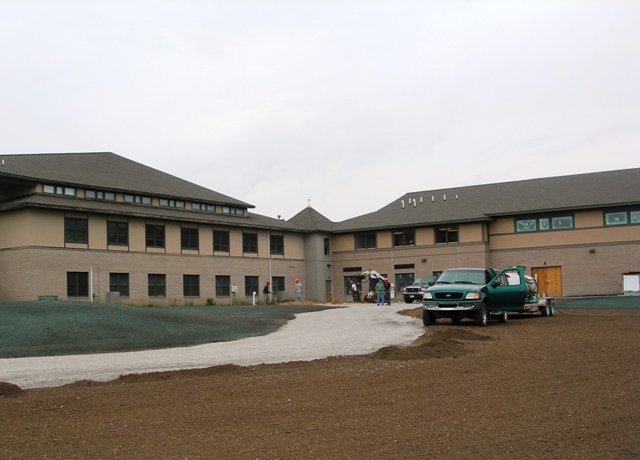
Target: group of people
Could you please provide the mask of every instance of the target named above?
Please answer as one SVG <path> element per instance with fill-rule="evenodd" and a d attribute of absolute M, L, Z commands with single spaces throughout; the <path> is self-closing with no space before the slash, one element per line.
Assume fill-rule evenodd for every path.
<path fill-rule="evenodd" d="M 302 285 L 299 279 L 297 277 L 295 280 L 295 285 L 296 301 L 302 301 Z M 268 279 L 263 289 L 264 304 L 269 304 L 269 297 L 271 293 L 270 288 L 270 282 Z"/>
<path fill-rule="evenodd" d="M 391 284 L 386 277 L 383 279 L 379 279 L 375 287 L 377 295 L 377 305 L 385 305 L 383 304 L 391 305 Z"/>
<path fill-rule="evenodd" d="M 391 305 L 391 284 L 386 277 L 383 279 L 379 279 L 375 286 L 375 289 L 377 297 L 377 305 L 382 305 L 384 304 Z M 357 284 L 352 280 L 350 280 L 350 288 L 352 296 L 354 302 L 358 300 L 358 291 Z"/>

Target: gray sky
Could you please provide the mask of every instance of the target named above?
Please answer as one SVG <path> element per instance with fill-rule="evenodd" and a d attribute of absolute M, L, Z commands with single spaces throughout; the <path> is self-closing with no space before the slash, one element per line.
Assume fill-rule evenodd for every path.
<path fill-rule="evenodd" d="M 2 0 L 0 6 L 0 153 L 36 153 L 110 151 L 257 206 L 256 213 L 288 219 L 310 204 L 331 220 L 338 221 L 376 210 L 408 192 L 606 170 L 640 167 L 640 0 L 371 1 L 239 0 L 222 1 Z"/>

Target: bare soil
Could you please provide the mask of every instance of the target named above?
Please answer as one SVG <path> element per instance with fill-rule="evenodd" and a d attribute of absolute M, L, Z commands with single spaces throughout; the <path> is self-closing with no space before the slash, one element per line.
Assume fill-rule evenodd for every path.
<path fill-rule="evenodd" d="M 388 347 L 366 356 L 344 356 L 315 361 L 243 367 L 228 365 L 199 370 L 126 376 L 106 383 L 84 381 L 57 388 L 23 390 L 10 384 L 0 384 L 0 459 L 65 458 L 117 458 L 140 459 L 175 458 L 302 459 L 352 458 L 357 459 L 569 459 L 625 459 L 640 458 L 640 311 L 581 311 L 543 319 L 539 316 L 512 316 L 507 324 L 491 323 L 484 329 L 467 322 L 455 326 L 444 320 L 425 330 L 425 334 L 409 347 Z M 406 313 L 418 317 L 419 308 Z"/>

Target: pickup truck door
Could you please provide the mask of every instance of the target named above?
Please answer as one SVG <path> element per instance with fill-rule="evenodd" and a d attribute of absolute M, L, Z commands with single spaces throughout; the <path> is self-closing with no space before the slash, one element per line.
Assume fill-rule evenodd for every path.
<path fill-rule="evenodd" d="M 516 268 L 510 268 L 499 272 L 487 285 L 487 289 L 489 300 L 489 307 L 490 311 L 521 311 L 524 307 L 526 292 L 526 284 L 524 276 L 524 272 Z"/>

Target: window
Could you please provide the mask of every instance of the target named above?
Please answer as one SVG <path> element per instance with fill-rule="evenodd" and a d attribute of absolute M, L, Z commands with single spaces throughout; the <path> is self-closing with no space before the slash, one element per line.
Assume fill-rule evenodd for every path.
<path fill-rule="evenodd" d="M 67 217 L 65 220 L 65 243 L 75 243 L 86 244 L 88 241 L 88 226 L 86 218 L 71 218 Z"/>
<path fill-rule="evenodd" d="M 441 244 L 458 243 L 458 227 L 444 227 L 442 228 L 436 228 L 436 244 Z"/>
<path fill-rule="evenodd" d="M 284 255 L 284 235 L 273 235 L 273 233 L 270 237 L 270 248 L 271 254 L 280 255 Z"/>
<path fill-rule="evenodd" d="M 555 217 L 551 218 L 551 226 L 553 230 L 569 229 L 573 228 L 573 216 L 564 216 L 562 217 Z"/>
<path fill-rule="evenodd" d="M 169 199 L 159 199 L 159 205 L 163 207 L 166 207 L 181 208 L 181 209 L 185 208 L 185 203 L 184 201 Z"/>
<path fill-rule="evenodd" d="M 146 224 L 146 246 L 153 248 L 164 248 L 165 244 L 165 229 L 163 225 Z"/>
<path fill-rule="evenodd" d="M 192 210 L 201 211 L 212 212 L 216 212 L 216 206 L 211 204 L 193 202 L 192 205 Z"/>
<path fill-rule="evenodd" d="M 199 233 L 198 228 L 182 227 L 181 230 L 181 248 L 187 250 L 198 250 L 199 246 Z"/>
<path fill-rule="evenodd" d="M 257 233 L 247 233 L 243 232 L 243 253 L 258 253 L 258 240 Z"/>
<path fill-rule="evenodd" d="M 52 194 L 68 196 L 76 196 L 76 189 L 74 188 L 61 186 L 45 185 L 43 187 L 43 192 L 47 194 Z"/>
<path fill-rule="evenodd" d="M 166 274 L 148 274 L 148 297 L 166 297 Z"/>
<path fill-rule="evenodd" d="M 225 206 L 222 207 L 222 212 L 223 214 L 240 215 L 244 215 L 244 209 L 240 208 L 231 207 Z"/>
<path fill-rule="evenodd" d="M 260 294 L 259 281 L 259 276 L 245 276 L 245 297 L 252 297 L 254 292 L 258 295 Z"/>
<path fill-rule="evenodd" d="M 328 238 L 324 238 L 324 255 L 330 255 L 330 239 Z"/>
<path fill-rule="evenodd" d="M 85 190 L 85 198 L 88 199 L 107 201 L 115 201 L 115 192 L 107 192 L 92 190 Z"/>
<path fill-rule="evenodd" d="M 285 291 L 285 278 L 283 277 L 273 277 L 272 293 L 283 292 Z"/>
<path fill-rule="evenodd" d="M 640 222 L 640 211 L 631 211 L 630 214 L 630 220 L 631 224 L 639 224 Z"/>
<path fill-rule="evenodd" d="M 214 230 L 213 241 L 214 251 L 223 252 L 229 252 L 229 230 Z"/>
<path fill-rule="evenodd" d="M 143 196 L 126 194 L 124 196 L 124 202 L 126 203 L 130 203 L 141 204 L 150 205 L 152 204 L 152 200 L 151 198 L 147 196 Z"/>
<path fill-rule="evenodd" d="M 414 277 L 414 273 L 404 273 L 400 274 L 395 274 L 395 289 L 396 293 L 401 293 L 403 288 L 410 285 L 414 282 L 415 278 Z"/>
<path fill-rule="evenodd" d="M 88 272 L 67 272 L 67 297 L 72 298 L 85 298 L 89 297 L 89 276 Z"/>
<path fill-rule="evenodd" d="M 200 290 L 199 275 L 183 275 L 183 297 L 200 297 Z"/>
<path fill-rule="evenodd" d="M 107 221 L 107 243 L 111 245 L 128 245 L 128 222 Z"/>
<path fill-rule="evenodd" d="M 129 297 L 129 273 L 110 273 L 109 278 L 109 292 L 119 292 L 121 297 Z"/>
<path fill-rule="evenodd" d="M 355 234 L 355 246 L 357 250 L 366 249 L 375 249 L 377 246 L 377 242 L 376 238 L 377 236 L 375 232 L 363 232 Z"/>
<path fill-rule="evenodd" d="M 610 213 L 605 213 L 605 225 L 625 225 L 628 223 L 627 218 L 627 212 L 612 212 Z"/>
<path fill-rule="evenodd" d="M 415 246 L 415 230 L 412 229 L 408 230 L 402 230 L 393 232 L 393 247 Z"/>
<path fill-rule="evenodd" d="M 553 216 L 551 217 L 516 219 L 515 224 L 515 231 L 518 233 L 569 229 L 573 228 L 573 216 Z"/>
<path fill-rule="evenodd" d="M 216 285 L 216 296 L 221 297 L 230 295 L 230 276 L 226 275 L 216 275 L 215 279 Z"/>

